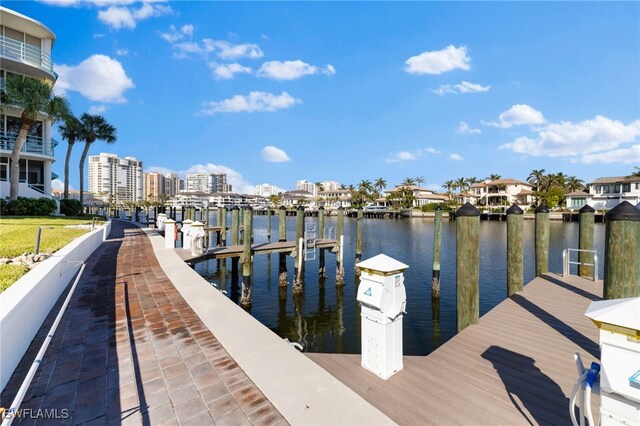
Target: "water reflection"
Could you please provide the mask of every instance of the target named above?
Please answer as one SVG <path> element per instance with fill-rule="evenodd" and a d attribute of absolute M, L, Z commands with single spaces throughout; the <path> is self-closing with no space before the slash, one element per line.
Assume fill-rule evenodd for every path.
<path fill-rule="evenodd" d="M 354 271 L 355 247 L 355 220 L 345 219 L 344 286 L 336 286 L 336 256 L 327 250 L 325 261 L 327 280 L 319 280 L 319 256 L 305 264 L 305 291 L 294 299 L 292 292 L 294 261 L 289 255 L 285 257 L 283 266 L 289 271 L 285 278 L 289 284 L 286 288 L 279 285 L 280 255 L 255 255 L 254 260 L 253 299 L 251 315 L 282 337 L 295 341 L 304 340 L 306 351 L 360 353 L 360 308 L 356 298 L 359 281 Z M 454 336 L 455 331 L 455 222 L 442 221 L 440 299 L 432 300 L 431 293 L 433 234 L 433 221 L 426 219 L 383 220 L 365 219 L 363 226 L 363 259 L 383 253 L 411 266 L 404 274 L 407 293 L 407 314 L 404 318 L 404 352 L 408 355 L 425 355 Z M 482 315 L 506 298 L 506 222 L 480 222 L 480 311 Z M 578 246 L 578 224 L 550 221 L 550 254 L 549 263 L 551 272 L 562 272 L 561 258 L 562 248 Z M 225 291 L 236 304 L 239 300 L 238 276 L 228 272 L 227 260 L 206 260 L 195 265 L 196 271 Z M 524 282 L 529 282 L 534 277 L 534 222 L 527 219 L 524 223 Z M 266 229 L 266 216 L 255 216 L 254 221 L 255 243 L 266 242 L 266 232 L 257 232 Z M 603 260 L 604 224 L 595 224 L 595 240 L 599 258 Z M 287 240 L 295 239 L 295 217 L 287 217 Z M 272 216 L 271 235 L 277 235 L 278 219 Z M 325 227 L 336 227 L 336 217 L 326 217 Z M 603 266 L 601 262 L 599 275 L 603 276 Z M 311 223 L 318 218 L 307 218 Z"/>

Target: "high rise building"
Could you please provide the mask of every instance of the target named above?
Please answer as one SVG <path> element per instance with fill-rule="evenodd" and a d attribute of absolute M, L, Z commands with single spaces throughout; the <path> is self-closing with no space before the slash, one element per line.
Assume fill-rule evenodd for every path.
<path fill-rule="evenodd" d="M 227 193 L 232 192 L 232 186 L 227 183 L 226 174 L 208 174 L 200 173 L 198 174 L 187 174 L 185 182 L 185 192 L 223 193 Z"/>
<path fill-rule="evenodd" d="M 272 195 L 277 195 L 277 190 L 275 186 L 267 183 L 263 183 L 265 184 L 257 185 L 256 188 L 256 195 L 258 195 L 264 197 L 269 197 Z"/>
<path fill-rule="evenodd" d="M 146 201 L 159 201 L 163 199 L 167 194 L 167 190 L 166 185 L 167 180 L 166 177 L 158 172 L 152 172 L 148 173 L 143 173 L 143 199 Z"/>
<path fill-rule="evenodd" d="M 57 76 L 53 69 L 52 50 L 56 37 L 45 25 L 26 16 L 0 6 L 0 85 L 4 86 L 6 77 L 13 73 L 36 79 L 43 79 L 51 85 L 55 84 Z M 51 195 L 52 164 L 55 160 L 54 152 L 57 142 L 51 138 L 52 119 L 44 113 L 40 113 L 28 134 L 20 155 L 19 196 L 37 198 Z M 19 131 L 21 121 L 20 110 L 8 107 L 2 109 L 0 116 L 0 192 L 4 198 L 10 194 L 10 180 L 9 159 Z"/>
<path fill-rule="evenodd" d="M 296 182 L 296 190 L 301 190 L 306 191 L 310 193 L 314 196 L 318 195 L 317 194 L 317 188 L 315 184 L 316 183 L 309 182 L 306 180 L 301 180 Z"/>
<path fill-rule="evenodd" d="M 178 175 L 174 173 L 167 173 L 165 176 L 165 190 L 166 194 L 170 196 L 174 196 L 179 193 L 180 193 L 184 185 L 184 181 L 178 177 Z"/>
<path fill-rule="evenodd" d="M 104 200 L 116 203 L 125 202 L 133 202 L 142 200 L 143 196 L 143 167 L 142 162 L 133 157 L 118 158 L 115 154 L 103 153 L 99 155 L 89 157 L 89 192 Z"/>
<path fill-rule="evenodd" d="M 321 183 L 322 186 L 324 191 L 334 191 L 340 189 L 340 184 L 336 181 L 325 181 Z"/>

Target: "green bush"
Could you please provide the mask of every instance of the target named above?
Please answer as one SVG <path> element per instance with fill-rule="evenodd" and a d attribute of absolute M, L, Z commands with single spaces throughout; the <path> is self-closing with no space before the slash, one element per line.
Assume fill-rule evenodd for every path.
<path fill-rule="evenodd" d="M 443 211 L 446 211 L 450 209 L 447 205 L 436 203 L 429 203 L 422 206 L 421 209 L 422 212 L 432 212 L 436 210 L 437 206 L 440 206 Z"/>
<path fill-rule="evenodd" d="M 38 199 L 32 198 L 18 197 L 16 200 L 12 201 L 5 199 L 0 201 L 0 214 L 5 215 L 34 216 L 39 216 L 48 215 L 56 212 L 57 208 L 56 201 L 50 198 L 42 197 Z"/>
<path fill-rule="evenodd" d="M 69 199 L 60 200 L 60 213 L 66 216 L 80 216 L 83 214 L 83 210 L 82 205 L 79 200 Z"/>

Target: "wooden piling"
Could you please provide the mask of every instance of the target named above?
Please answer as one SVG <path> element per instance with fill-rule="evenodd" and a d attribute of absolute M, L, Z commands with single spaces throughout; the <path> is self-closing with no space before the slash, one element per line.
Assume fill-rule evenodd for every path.
<path fill-rule="evenodd" d="M 440 297 L 440 262 L 441 246 L 442 212 L 441 207 L 437 206 L 435 211 L 434 228 L 433 254 L 431 291 L 432 299 L 436 299 Z"/>
<path fill-rule="evenodd" d="M 266 231 L 267 235 L 267 241 L 270 242 L 271 242 L 271 218 L 272 212 L 271 207 L 267 207 L 267 226 Z"/>
<path fill-rule="evenodd" d="M 358 268 L 355 267 L 355 264 L 359 263 L 362 259 L 362 228 L 364 220 L 363 215 L 363 208 L 358 206 L 357 212 L 356 219 L 357 217 L 356 224 L 356 241 L 355 256 L 355 260 L 354 267 L 356 271 L 356 274 L 360 275 L 359 274 Z"/>
<path fill-rule="evenodd" d="M 523 217 L 524 211 L 518 206 L 514 204 L 506 211 L 507 229 L 507 294 L 510 296 L 523 289 Z"/>
<path fill-rule="evenodd" d="M 235 205 L 232 209 L 231 220 L 231 245 L 234 246 L 239 244 L 239 207 Z"/>
<path fill-rule="evenodd" d="M 343 242 L 344 224 L 344 209 L 341 205 L 338 209 L 337 222 L 337 229 L 336 236 L 338 247 L 338 252 L 336 256 L 336 285 L 344 285 L 343 247 L 342 246 Z"/>
<path fill-rule="evenodd" d="M 321 286 L 323 282 L 327 277 L 325 262 L 325 249 L 319 249 L 319 278 Z M 322 205 L 318 210 L 318 218 L 319 222 L 317 235 L 319 240 L 325 238 L 324 230 L 325 224 L 325 210 Z"/>
<path fill-rule="evenodd" d="M 279 286 L 284 287 L 288 286 L 287 276 L 286 253 L 279 253 Z M 286 210 L 285 206 L 280 206 L 278 213 L 279 226 L 278 233 L 278 237 L 280 242 L 286 241 Z"/>
<path fill-rule="evenodd" d="M 535 269 L 536 277 L 548 272 L 549 272 L 548 264 L 549 252 L 549 210 L 546 205 L 540 205 L 535 210 Z"/>
<path fill-rule="evenodd" d="M 246 308 L 251 306 L 252 302 L 252 268 L 253 264 L 252 259 L 251 247 L 253 232 L 253 212 L 251 207 L 246 207 L 243 212 L 244 220 L 243 219 L 244 233 L 244 242 L 242 258 L 243 271 L 243 275 L 241 295 L 241 305 Z"/>
<path fill-rule="evenodd" d="M 301 241 L 304 237 L 304 208 L 301 204 L 296 211 L 296 237 L 294 269 L 293 293 L 301 293 L 303 289 L 302 287 L 304 278 L 304 254 L 303 249 L 301 246 Z"/>
<path fill-rule="evenodd" d="M 595 248 L 594 234 L 595 210 L 587 204 L 579 210 L 579 244 L 578 248 L 581 250 L 594 250 Z M 585 265 L 585 263 L 593 263 L 594 258 L 592 253 L 584 252 L 579 252 L 579 262 L 581 263 L 578 267 L 578 275 L 584 277 L 593 277 L 593 267 L 591 266 Z"/>
<path fill-rule="evenodd" d="M 604 299 L 616 299 L 640 296 L 640 211 L 627 201 L 624 201 L 606 213 L 605 242 L 604 285 Z"/>
<path fill-rule="evenodd" d="M 227 236 L 227 209 L 226 207 L 222 207 L 222 213 L 220 225 L 222 229 L 221 230 L 221 242 L 222 246 L 226 246 Z"/>
<path fill-rule="evenodd" d="M 478 209 L 469 203 L 466 203 L 456 211 L 456 289 L 457 311 L 457 332 L 461 331 L 468 326 L 477 323 L 479 319 L 479 235 L 480 213 Z"/>

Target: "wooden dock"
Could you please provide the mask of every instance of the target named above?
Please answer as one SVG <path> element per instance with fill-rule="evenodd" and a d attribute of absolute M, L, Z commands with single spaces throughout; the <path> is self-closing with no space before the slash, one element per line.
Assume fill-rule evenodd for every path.
<path fill-rule="evenodd" d="M 385 382 L 360 366 L 361 355 L 331 354 L 306 354 L 311 359 L 399 424 L 493 425 L 540 424 L 570 424 L 569 411 L 569 397 L 578 375 L 572 354 L 579 352 L 586 367 L 599 358 L 598 333 L 596 326 L 583 315 L 590 302 L 602 298 L 602 281 L 595 282 L 574 276 L 564 277 L 548 273 L 526 285 L 523 291 L 504 301 L 481 318 L 479 324 L 468 327 L 428 356 L 404 356 L 404 369 Z M 598 418 L 599 397 L 593 396 L 594 418 Z"/>
<path fill-rule="evenodd" d="M 193 256 L 189 250 L 181 248 L 176 248 L 175 250 L 183 261 L 191 263 L 206 259 L 219 259 L 239 257 L 243 254 L 243 245 L 235 245 L 231 246 L 211 247 L 207 253 L 199 256 Z M 277 242 L 252 244 L 251 248 L 252 254 L 260 254 L 283 253 L 293 254 L 295 251 L 296 241 L 284 241 L 282 242 Z M 332 250 L 337 249 L 338 242 L 336 240 L 322 239 L 316 240 L 315 247 L 319 249 L 327 249 Z"/>

